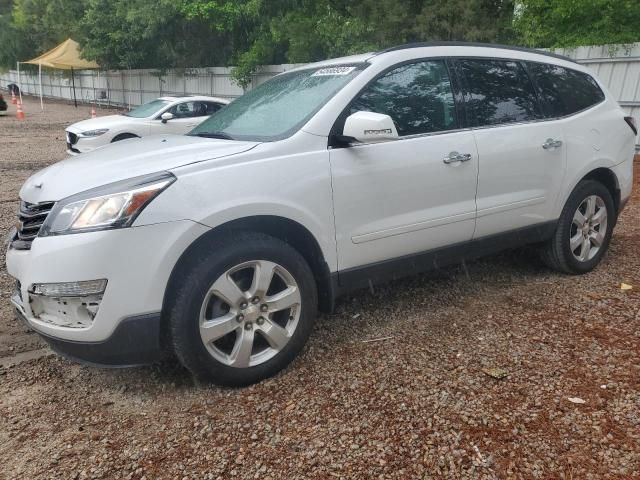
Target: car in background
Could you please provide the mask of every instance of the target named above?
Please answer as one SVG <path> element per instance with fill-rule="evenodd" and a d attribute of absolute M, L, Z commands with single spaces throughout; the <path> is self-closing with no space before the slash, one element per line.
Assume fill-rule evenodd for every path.
<path fill-rule="evenodd" d="M 159 134 L 185 134 L 205 120 L 231 101 L 227 99 L 204 96 L 164 96 L 134 108 L 128 112 L 122 114 L 105 116 L 82 121 L 71 125 L 66 130 L 67 153 L 74 155 L 87 152 L 111 143 L 127 139 Z"/>
<path fill-rule="evenodd" d="M 3 97 L 3 96 L 0 92 L 0 116 L 2 116 L 6 115 L 7 107 L 8 109 L 7 104 Z"/>

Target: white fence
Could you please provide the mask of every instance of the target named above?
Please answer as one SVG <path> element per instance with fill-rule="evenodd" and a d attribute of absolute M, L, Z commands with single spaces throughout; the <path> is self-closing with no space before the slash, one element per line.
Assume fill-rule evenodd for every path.
<path fill-rule="evenodd" d="M 137 105 L 167 94 L 201 94 L 229 98 L 240 96 L 244 92 L 231 78 L 231 68 L 211 67 L 168 71 L 146 70 L 100 71 L 80 71 L 75 73 L 76 94 L 79 102 L 96 102 L 107 105 Z M 606 85 L 622 106 L 631 115 L 640 120 L 640 43 L 630 45 L 581 47 L 573 49 L 556 50 L 556 52 L 568 56 L 592 69 Z M 72 78 L 68 72 L 43 69 L 43 96 L 73 100 Z M 39 95 L 37 66 L 25 66 L 26 70 L 21 72 L 20 81 L 15 70 L 0 74 L 0 88 L 10 83 L 20 84 L 23 93 Z M 297 65 L 265 65 L 253 76 L 250 88 L 259 84 L 276 74 L 291 69 Z"/>
<path fill-rule="evenodd" d="M 160 71 L 151 69 L 110 71 L 87 70 L 74 72 L 73 79 L 69 71 L 51 70 L 46 68 L 42 70 L 42 92 L 44 97 L 74 100 L 73 83 L 78 102 L 85 103 L 95 102 L 105 105 L 138 105 L 164 95 L 202 94 L 226 98 L 235 98 L 243 94 L 243 89 L 234 82 L 231 76 L 231 68 L 219 67 Z M 24 94 L 39 95 L 40 90 L 37 66 L 33 65 L 22 65 L 19 78 L 17 70 L 0 73 L 0 87 L 5 88 L 8 83 L 18 84 Z M 250 88 L 260 84 L 275 75 L 295 67 L 293 64 L 263 66 L 252 78 Z"/>

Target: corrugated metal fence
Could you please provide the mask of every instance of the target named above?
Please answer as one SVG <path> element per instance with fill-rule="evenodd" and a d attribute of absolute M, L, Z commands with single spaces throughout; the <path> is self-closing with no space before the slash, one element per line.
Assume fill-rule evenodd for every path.
<path fill-rule="evenodd" d="M 226 98 L 235 98 L 243 94 L 243 89 L 234 82 L 231 76 L 231 68 L 219 67 L 209 67 L 162 71 L 149 69 L 141 70 L 100 71 L 96 70 L 75 71 L 73 80 L 69 71 L 42 69 L 42 81 L 43 97 L 73 100 L 73 84 L 75 81 L 75 89 L 78 102 L 87 103 L 95 102 L 105 105 L 138 105 L 164 95 L 202 94 Z M 28 65 L 21 66 L 20 79 L 16 70 L 0 73 L 0 88 L 10 83 L 18 84 L 24 94 L 39 95 L 40 91 L 37 66 Z M 295 67 L 293 64 L 263 66 L 252 78 L 250 88 L 260 84 L 275 75 Z"/>
<path fill-rule="evenodd" d="M 98 71 L 80 71 L 75 74 L 76 93 L 78 101 L 87 103 L 96 101 L 105 105 L 138 105 L 163 95 L 176 94 L 201 94 L 229 98 L 240 96 L 244 91 L 232 81 L 230 68 L 210 67 L 166 71 L 148 70 Z M 607 86 L 627 112 L 640 120 L 640 43 L 627 45 L 581 47 L 573 49 L 556 50 L 556 52 L 570 57 L 592 69 Z M 47 97 L 73 99 L 72 79 L 68 72 L 43 69 L 43 94 Z M 18 81 L 17 71 L 13 70 L 0 74 L 0 86 L 5 87 L 8 83 L 19 83 L 24 93 L 39 95 L 37 66 L 26 66 Z M 250 88 L 259 84 L 273 76 L 297 65 L 265 65 L 253 76 Z"/>

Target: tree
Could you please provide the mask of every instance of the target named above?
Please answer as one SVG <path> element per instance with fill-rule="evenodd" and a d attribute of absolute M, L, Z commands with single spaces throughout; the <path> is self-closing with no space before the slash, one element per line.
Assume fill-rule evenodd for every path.
<path fill-rule="evenodd" d="M 227 34 L 233 46 L 230 61 L 238 66 L 233 73 L 241 84 L 247 84 L 253 71 L 261 64 L 288 62 L 308 62 L 347 54 L 381 49 L 392 45 L 414 41 L 441 39 L 497 41 L 510 38 L 510 25 L 513 14 L 513 0 L 268 0 L 182 0 L 181 10 L 190 18 L 199 18 L 208 21 L 216 31 Z"/>
<path fill-rule="evenodd" d="M 12 2 L 0 0 L 0 65 L 7 66 L 15 66 L 16 61 L 29 59 L 42 53 L 52 48 L 69 37 L 80 38 L 77 20 L 82 17 L 84 9 L 82 0 L 16 0 Z"/>
<path fill-rule="evenodd" d="M 83 56 L 109 68 L 176 68 L 214 65 L 225 61 L 229 51 L 215 33 L 206 23 L 197 19 L 187 20 L 179 10 L 177 2 L 170 0 L 90 0 L 87 9 L 81 22 L 81 28 L 86 34 L 82 44 Z"/>
<path fill-rule="evenodd" d="M 584 45 L 624 44 L 640 41 L 640 2 L 636 0 L 518 0 L 514 24 L 521 40 L 525 45 L 533 47 L 574 47 Z"/>

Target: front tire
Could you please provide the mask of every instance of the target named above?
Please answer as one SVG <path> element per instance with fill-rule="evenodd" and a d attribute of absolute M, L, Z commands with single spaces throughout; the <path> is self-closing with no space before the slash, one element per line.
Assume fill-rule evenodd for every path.
<path fill-rule="evenodd" d="M 546 264 L 552 268 L 561 272 L 571 274 L 581 274 L 593 270 L 600 262 L 608 248 L 616 220 L 615 204 L 609 191 L 603 184 L 594 180 L 584 180 L 578 184 L 568 199 L 562 212 L 554 235 L 543 248 L 542 257 Z"/>
<path fill-rule="evenodd" d="M 198 378 L 227 386 L 242 386 L 254 383 L 274 375 L 287 366 L 303 348 L 311 332 L 317 309 L 317 290 L 312 271 L 302 256 L 285 242 L 261 233 L 238 232 L 207 241 L 190 260 L 169 312 L 170 333 L 174 350 L 180 362 Z"/>

